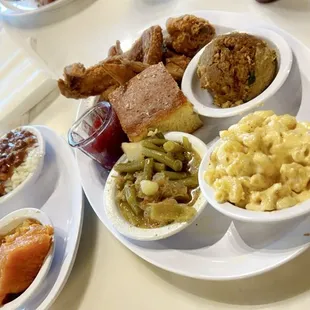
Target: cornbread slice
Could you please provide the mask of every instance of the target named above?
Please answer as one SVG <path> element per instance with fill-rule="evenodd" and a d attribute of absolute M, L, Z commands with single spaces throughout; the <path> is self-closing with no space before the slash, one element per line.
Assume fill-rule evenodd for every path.
<path fill-rule="evenodd" d="M 197 114 L 193 111 L 193 107 L 184 95 L 173 78 L 168 72 L 163 64 L 160 63 L 149 67 L 133 78 L 125 85 L 118 88 L 110 94 L 109 100 L 117 114 L 123 129 L 131 141 L 139 141 L 146 137 L 150 128 L 157 128 L 160 132 L 177 131 L 191 133 L 202 126 L 202 122 Z"/>

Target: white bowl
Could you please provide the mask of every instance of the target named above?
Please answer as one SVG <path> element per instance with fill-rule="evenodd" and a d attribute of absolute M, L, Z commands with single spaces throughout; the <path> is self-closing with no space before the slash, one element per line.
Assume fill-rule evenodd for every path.
<path fill-rule="evenodd" d="M 224 203 L 219 203 L 215 198 L 215 191 L 205 180 L 205 173 L 208 167 L 210 160 L 211 153 L 213 152 L 214 148 L 218 146 L 223 141 L 220 139 L 212 145 L 210 147 L 203 158 L 200 165 L 198 174 L 199 184 L 201 190 L 204 196 L 207 200 L 216 210 L 229 217 L 233 219 L 245 222 L 270 223 L 291 220 L 305 215 L 310 213 L 310 201 L 307 201 L 286 209 L 269 212 L 247 210 L 236 206 L 228 202 Z"/>
<path fill-rule="evenodd" d="M 284 83 L 288 76 L 292 65 L 293 57 L 292 52 L 290 47 L 284 38 L 275 32 L 267 29 L 259 28 L 249 29 L 246 31 L 237 31 L 240 32 L 245 32 L 256 36 L 267 42 L 269 46 L 276 50 L 278 62 L 278 71 L 276 77 L 272 82 L 261 94 L 249 101 L 236 107 L 226 108 L 221 108 L 214 105 L 212 95 L 207 90 L 200 87 L 200 81 L 197 75 L 197 66 L 200 58 L 205 48 L 204 48 L 196 54 L 187 67 L 182 80 L 182 90 L 185 95 L 194 106 L 196 111 L 200 114 L 205 116 L 217 118 L 222 118 L 234 116 L 248 111 L 265 102 L 269 98 L 275 94 Z"/>
<path fill-rule="evenodd" d="M 26 179 L 13 190 L 0 198 L 0 205 L 2 205 L 10 199 L 17 196 L 19 193 L 27 189 L 35 183 L 39 176 L 42 170 L 44 162 L 45 150 L 45 142 L 41 133 L 39 130 L 32 126 L 21 126 L 17 128 L 20 128 L 26 130 L 30 132 L 36 136 L 38 141 L 38 149 L 39 147 L 38 156 L 40 157 L 37 166 L 34 171 L 29 174 Z M 2 138 L 3 138 L 7 133 L 2 136 Z"/>
<path fill-rule="evenodd" d="M 25 220 L 30 218 L 39 221 L 43 225 L 49 225 L 53 227 L 52 223 L 48 216 L 42 211 L 38 209 L 32 208 L 24 208 L 13 212 L 4 217 L 0 221 L 0 235 L 5 235 L 7 234 L 19 225 Z M 50 268 L 54 255 L 55 243 L 55 239 L 53 235 L 52 240 L 52 244 L 50 249 L 40 270 L 36 277 L 30 286 L 17 298 L 1 307 L 1 309 L 5 310 L 18 309 L 23 305 L 25 301 L 31 297 L 35 296 L 36 291 L 40 288 Z"/>
<path fill-rule="evenodd" d="M 139 228 L 132 225 L 125 220 L 120 212 L 115 200 L 116 194 L 116 186 L 115 177 L 119 174 L 112 168 L 105 185 L 104 194 L 104 205 L 106 214 L 115 229 L 122 234 L 132 239 L 147 241 L 164 239 L 177 233 L 189 226 L 199 215 L 205 207 L 207 203 L 201 192 L 194 206 L 197 212 L 195 217 L 188 222 L 174 223 L 159 228 L 147 229 Z M 188 137 L 194 149 L 202 158 L 207 150 L 206 144 L 196 137 L 192 135 L 180 132 L 169 132 L 164 136 L 169 140 L 182 142 L 182 136 Z M 118 163 L 127 161 L 125 154 L 119 159 Z"/>

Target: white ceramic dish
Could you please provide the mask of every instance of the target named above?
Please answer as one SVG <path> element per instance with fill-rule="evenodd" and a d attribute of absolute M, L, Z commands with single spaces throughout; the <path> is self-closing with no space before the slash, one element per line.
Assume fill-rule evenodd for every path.
<path fill-rule="evenodd" d="M 144 229 L 136 227 L 128 223 L 123 217 L 120 212 L 115 200 L 116 194 L 116 186 L 115 177 L 119 174 L 114 170 L 112 169 L 107 180 L 104 191 L 104 205 L 107 216 L 112 224 L 121 234 L 135 240 L 140 240 L 147 241 L 164 239 L 173 235 L 179 232 L 187 227 L 196 219 L 206 206 L 206 201 L 201 193 L 193 207 L 195 208 L 197 212 L 195 217 L 191 221 L 180 223 L 175 223 L 158 228 L 148 229 Z M 164 136 L 169 140 L 181 142 L 183 136 L 187 137 L 191 143 L 193 148 L 200 156 L 202 158 L 207 150 L 206 145 L 201 140 L 194 136 L 189 134 L 178 132 L 169 132 Z M 118 162 L 118 163 L 127 161 L 126 155 L 123 155 Z"/>
<path fill-rule="evenodd" d="M 38 7 L 38 3 L 34 0 L 22 0 L 16 1 L 4 0 L 0 0 L 0 2 L 3 6 L 0 10 L 0 14 L 4 15 L 5 16 L 28 16 L 30 15 L 42 13 L 48 11 L 54 10 L 70 2 L 75 1 L 73 0 L 56 0 L 56 1 L 46 5 Z"/>
<path fill-rule="evenodd" d="M 4 236 L 21 224 L 24 220 L 29 219 L 33 219 L 38 221 L 43 225 L 49 225 L 53 227 L 52 223 L 48 216 L 42 211 L 38 209 L 30 208 L 26 208 L 24 209 L 20 209 L 9 214 L 0 220 L 0 235 Z M 51 247 L 38 274 L 30 286 L 19 297 L 12 301 L 6 304 L 1 308 L 4 310 L 17 309 L 32 296 L 34 296 L 39 289 L 43 282 L 51 266 L 54 255 L 54 251 L 55 247 L 54 244 L 55 240 L 53 235 Z"/>
<path fill-rule="evenodd" d="M 13 190 L 0 198 L 0 206 L 2 205 L 12 198 L 20 196 L 22 192 L 24 192 L 30 189 L 30 187 L 34 185 L 41 173 L 43 166 L 44 162 L 45 150 L 45 142 L 41 133 L 41 132 L 34 127 L 32 126 L 20 126 L 22 127 L 17 127 L 26 130 L 32 133 L 37 137 L 38 143 L 38 153 L 36 156 L 40 157 L 37 165 L 34 171 L 30 173 L 24 181 Z M 6 134 L 1 137 L 3 138 Z"/>
<path fill-rule="evenodd" d="M 233 221 L 210 206 L 206 207 L 196 221 L 186 229 L 171 237 L 163 240 L 147 242 L 135 241 L 127 238 L 118 232 L 111 224 L 102 205 L 102 196 L 108 172 L 102 169 L 84 154 L 77 152 L 77 158 L 83 187 L 86 195 L 95 212 L 106 227 L 121 243 L 137 255 L 157 267 L 185 276 L 202 279 L 217 280 L 228 280 L 244 278 L 263 273 L 275 268 L 292 259 L 309 248 L 310 238 L 304 234 L 309 233 L 310 217 L 306 217 L 287 223 L 261 224 Z M 283 36 L 292 49 L 294 57 L 292 68 L 288 78 L 278 92 L 267 101 L 262 109 L 272 109 L 278 114 L 289 113 L 296 116 L 298 120 L 309 121 L 310 109 L 309 103 L 310 99 L 310 50 L 289 34 L 274 25 L 265 22 L 248 14 L 230 13 L 232 12 L 197 11 L 183 13 L 196 15 L 207 19 L 216 26 L 216 33 L 225 33 L 238 29 L 244 29 L 249 26 L 268 28 Z M 237 116 L 225 119 L 211 118 L 204 118 L 205 125 L 194 134 L 207 144 L 218 136 L 218 132 L 239 121 L 242 116 Z M 93 104 L 93 99 L 81 101 L 78 117 Z M 156 24 L 164 26 L 168 16 L 151 22 L 143 28 Z M 141 32 L 126 37 L 126 42 L 133 42 Z"/>
<path fill-rule="evenodd" d="M 34 126 L 41 133 L 46 144 L 46 152 L 42 172 L 37 181 L 32 188 L 11 199 L 5 204 L 5 208 L 1 205 L 0 212 L 0 219 L 13 211 L 25 208 L 39 208 L 49 217 L 52 222 L 54 227 L 55 249 L 54 258 L 50 269 L 45 278 L 44 282 L 39 287 L 35 294 L 27 299 L 18 309 L 34 309 L 38 310 L 49 309 L 62 289 L 66 282 L 73 266 L 79 243 L 83 219 L 83 194 L 79 179 L 78 170 L 74 155 L 66 141 L 49 128 L 42 126 Z"/>
<path fill-rule="evenodd" d="M 213 104 L 213 98 L 208 91 L 200 87 L 200 81 L 197 75 L 197 66 L 200 58 L 205 48 L 204 48 L 198 53 L 194 57 L 189 64 L 184 74 L 182 82 L 182 90 L 189 100 L 194 106 L 196 111 L 200 114 L 205 116 L 217 118 L 224 118 L 233 116 L 250 111 L 259 105 L 265 102 L 278 91 L 288 77 L 292 65 L 293 57 L 291 48 L 283 37 L 274 31 L 262 28 L 253 28 L 246 30 L 238 30 L 238 32 L 245 32 L 256 36 L 267 42 L 269 46 L 276 50 L 278 61 L 278 71 L 276 77 L 268 87 L 261 94 L 249 101 L 241 105 L 230 108 L 219 108 Z"/>
<path fill-rule="evenodd" d="M 308 215 L 310 212 L 310 202 L 306 201 L 290 208 L 285 209 L 271 212 L 263 212 L 247 210 L 242 208 L 237 207 L 232 204 L 228 202 L 222 204 L 216 201 L 214 193 L 215 193 L 214 189 L 205 181 L 205 173 L 209 164 L 211 154 L 215 148 L 222 143 L 222 140 L 219 140 L 211 146 L 210 146 L 203 159 L 200 166 L 198 175 L 200 188 L 204 196 L 207 200 L 216 210 L 229 217 L 233 219 L 246 222 L 267 223 L 271 223 L 292 220 L 294 220 L 299 217 Z"/>

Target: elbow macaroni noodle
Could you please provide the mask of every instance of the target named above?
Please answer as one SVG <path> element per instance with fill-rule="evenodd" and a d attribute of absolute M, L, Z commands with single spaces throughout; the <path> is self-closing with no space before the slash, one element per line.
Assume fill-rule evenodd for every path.
<path fill-rule="evenodd" d="M 206 182 L 215 189 L 215 199 L 221 203 L 230 202 L 241 208 L 257 211 L 270 211 L 288 208 L 310 198 L 310 123 L 296 121 L 295 117 L 288 115 L 277 116 L 271 111 L 257 111 L 242 118 L 239 123 L 232 126 L 227 130 L 220 132 L 221 142 L 211 154 L 209 166 L 205 174 Z"/>

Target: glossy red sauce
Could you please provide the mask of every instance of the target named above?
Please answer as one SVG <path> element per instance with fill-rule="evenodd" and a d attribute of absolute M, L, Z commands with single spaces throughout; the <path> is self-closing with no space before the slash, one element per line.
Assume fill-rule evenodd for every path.
<path fill-rule="evenodd" d="M 81 145 L 80 148 L 83 151 L 99 163 L 106 169 L 111 169 L 122 154 L 121 143 L 129 140 L 126 135 L 123 131 L 120 124 L 116 114 L 110 105 L 103 103 L 100 107 L 100 116 L 96 116 L 93 120 L 92 126 L 89 130 L 92 137 L 89 142 L 85 143 L 85 145 Z"/>

